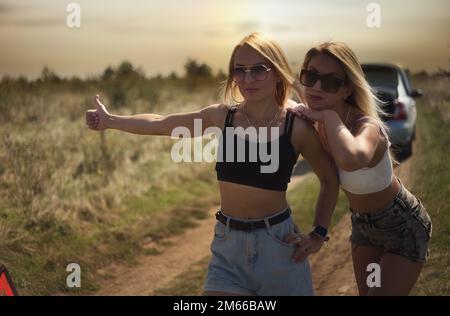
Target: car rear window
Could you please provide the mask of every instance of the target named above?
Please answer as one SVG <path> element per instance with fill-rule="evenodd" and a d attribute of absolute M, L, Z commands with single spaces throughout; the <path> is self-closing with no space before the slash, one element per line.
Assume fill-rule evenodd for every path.
<path fill-rule="evenodd" d="M 398 75 L 395 69 L 385 67 L 363 66 L 363 69 L 366 79 L 372 87 L 381 87 L 385 88 L 396 89 L 398 85 Z"/>

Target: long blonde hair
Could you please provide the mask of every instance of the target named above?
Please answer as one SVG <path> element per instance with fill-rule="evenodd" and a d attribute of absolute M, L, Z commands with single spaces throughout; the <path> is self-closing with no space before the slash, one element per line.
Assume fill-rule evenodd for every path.
<path fill-rule="evenodd" d="M 387 125 L 381 120 L 381 116 L 387 114 L 380 108 L 383 103 L 379 98 L 377 98 L 369 84 L 366 80 L 361 66 L 354 52 L 346 43 L 329 41 L 316 46 L 310 49 L 306 54 L 301 68 L 306 69 L 309 63 L 313 57 L 319 54 L 324 54 L 332 58 L 340 64 L 344 71 L 348 83 L 352 88 L 352 93 L 346 100 L 350 105 L 357 108 L 366 115 L 376 120 L 381 127 L 387 131 L 388 131 Z M 391 154 L 391 159 L 394 165 L 399 164 L 390 150 Z"/>
<path fill-rule="evenodd" d="M 233 77 L 235 56 L 237 49 L 245 45 L 247 45 L 256 51 L 269 61 L 274 68 L 280 79 L 276 86 L 276 101 L 279 106 L 284 106 L 292 91 L 294 79 L 293 73 L 285 55 L 278 44 L 270 38 L 259 33 L 251 33 L 243 38 L 237 46 L 233 50 L 229 63 L 228 72 L 228 77 L 224 83 L 223 92 L 223 98 L 225 103 L 239 103 L 243 101 L 243 97 L 240 93 L 236 83 L 234 82 Z"/>
<path fill-rule="evenodd" d="M 346 100 L 350 105 L 357 108 L 366 115 L 371 117 L 378 121 L 383 128 L 388 128 L 381 119 L 380 116 L 386 113 L 379 106 L 383 103 L 377 98 L 372 89 L 366 80 L 361 66 L 355 54 L 348 45 L 342 42 L 331 42 L 326 42 L 312 48 L 306 53 L 302 68 L 305 69 L 313 57 L 319 54 L 324 54 L 329 56 L 338 62 L 343 69 L 348 83 L 352 88 L 353 92 Z"/>

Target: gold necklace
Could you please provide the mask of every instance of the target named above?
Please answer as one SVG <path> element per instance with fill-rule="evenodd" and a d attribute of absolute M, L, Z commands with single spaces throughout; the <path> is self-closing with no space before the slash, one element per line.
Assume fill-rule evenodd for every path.
<path fill-rule="evenodd" d="M 344 126 L 347 122 L 349 114 L 351 111 L 351 106 L 349 106 L 347 112 L 346 117 L 344 122 Z"/>
<path fill-rule="evenodd" d="M 243 112 L 243 113 L 249 125 L 250 126 L 254 126 L 249 119 L 245 111 L 245 104 L 244 102 L 242 106 Z M 278 116 L 280 111 L 278 109 L 275 115 L 272 119 L 265 127 L 269 127 Z"/>

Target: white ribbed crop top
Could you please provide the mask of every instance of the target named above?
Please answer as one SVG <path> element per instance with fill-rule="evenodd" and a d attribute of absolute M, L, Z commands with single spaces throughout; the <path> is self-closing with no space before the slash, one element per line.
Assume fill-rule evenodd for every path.
<path fill-rule="evenodd" d="M 367 194 L 381 191 L 388 187 L 391 184 L 393 175 L 393 168 L 389 153 L 389 148 L 391 144 L 388 137 L 387 133 L 384 128 L 380 126 L 380 130 L 384 135 L 388 141 L 388 146 L 382 159 L 373 167 L 367 167 L 352 171 L 346 171 L 337 167 L 341 186 L 345 190 L 354 194 Z M 369 118 L 366 116 L 357 120 L 357 121 Z"/>

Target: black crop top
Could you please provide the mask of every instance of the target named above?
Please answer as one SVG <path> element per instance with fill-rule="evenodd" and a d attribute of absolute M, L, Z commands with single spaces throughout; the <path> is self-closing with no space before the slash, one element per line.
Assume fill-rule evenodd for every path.
<path fill-rule="evenodd" d="M 249 154 L 249 141 L 245 139 L 245 157 L 244 162 L 237 162 L 237 135 L 233 132 L 234 140 L 234 158 L 231 162 L 226 160 L 226 127 L 233 127 L 232 123 L 234 114 L 238 108 L 235 105 L 228 110 L 224 128 L 220 137 L 215 168 L 218 180 L 278 191 L 286 191 L 287 185 L 290 181 L 291 174 L 298 157 L 290 140 L 295 116 L 288 111 L 286 115 L 286 119 L 284 131 L 278 138 L 272 141 L 257 143 L 255 145 L 258 150 L 256 155 L 257 161 L 250 161 Z M 274 142 L 279 142 L 278 147 L 279 156 L 278 163 L 278 167 L 273 173 L 261 172 L 261 166 L 269 166 L 271 161 L 264 162 L 260 160 L 259 150 L 259 146 L 267 146 L 265 151 L 269 156 L 272 152 L 270 144 L 275 145 Z"/>

